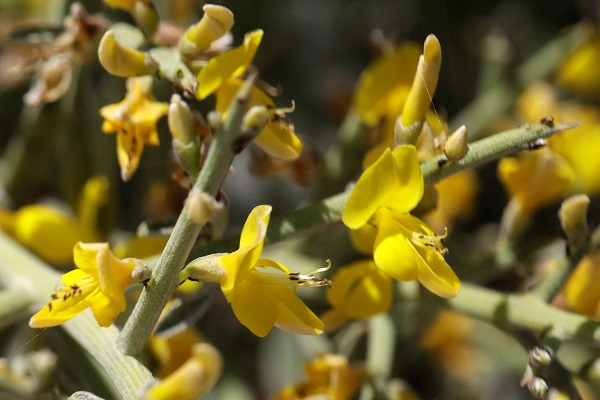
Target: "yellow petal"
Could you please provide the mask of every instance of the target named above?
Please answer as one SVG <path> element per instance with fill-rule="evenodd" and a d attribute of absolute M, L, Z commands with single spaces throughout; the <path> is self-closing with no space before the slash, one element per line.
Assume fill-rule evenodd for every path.
<path fill-rule="evenodd" d="M 345 314 L 354 318 L 367 318 L 382 312 L 386 312 L 390 307 L 392 303 L 392 297 L 393 287 L 391 278 L 379 269 L 372 260 L 360 260 L 340 268 L 333 278 L 331 288 L 327 293 L 327 298 L 330 304 L 337 308 L 342 309 Z"/>
<path fill-rule="evenodd" d="M 281 159 L 290 161 L 298 158 L 302 151 L 302 143 L 294 133 L 292 125 L 278 116 L 273 116 L 261 133 L 256 137 L 255 142 L 259 147 L 270 155 Z M 217 97 L 216 110 L 223 113 L 226 112 L 232 99 L 244 82 L 238 79 L 229 79 L 220 86 L 217 92 Z M 262 105 L 271 110 L 275 110 L 276 106 L 271 98 L 261 90 L 253 87 L 249 107 Z"/>
<path fill-rule="evenodd" d="M 414 209 L 420 201 L 423 196 L 424 190 L 424 182 L 418 159 L 418 154 L 415 146 L 409 145 L 398 146 L 392 151 L 395 163 L 396 183 L 394 189 L 386 199 L 382 205 L 399 213 L 407 213 Z"/>
<path fill-rule="evenodd" d="M 55 299 L 54 298 L 38 312 L 32 316 L 29 322 L 30 327 L 37 328 L 51 327 L 59 325 L 69 320 L 77 315 L 90 306 L 90 297 L 99 291 L 97 284 L 82 285 L 79 289 L 74 289 L 67 287 L 53 295 Z"/>
<path fill-rule="evenodd" d="M 379 159 L 363 172 L 352 191 L 349 197 L 343 212 L 342 219 L 343 223 L 351 229 L 358 229 L 366 223 L 394 189 L 396 184 L 395 163 L 394 157 L 391 150 L 386 149 Z"/>
<path fill-rule="evenodd" d="M 364 224 L 361 228 L 354 230 L 350 230 L 350 237 L 353 245 L 355 249 L 364 254 L 369 255 L 373 254 L 373 250 L 376 237 L 377 233 L 377 228 L 370 224 Z"/>
<path fill-rule="evenodd" d="M 263 31 L 259 29 L 246 34 L 242 45 L 236 48 L 227 51 L 211 59 L 198 75 L 197 78 L 199 85 L 196 96 L 200 101 L 213 93 L 229 78 L 236 77 L 242 74 L 252 61 L 260 43 L 263 35 Z"/>
<path fill-rule="evenodd" d="M 205 13 L 199 22 L 189 27 L 182 36 L 178 44 L 180 50 L 182 54 L 191 55 L 198 53 L 210 47 L 211 43 L 223 36 L 231 29 L 234 23 L 234 17 L 231 11 L 225 7 L 211 4 L 205 4 L 202 9 Z"/>
<path fill-rule="evenodd" d="M 211 389 L 221 375 L 222 369 L 222 358 L 218 351 L 212 346 L 207 343 L 197 343 L 192 350 L 192 356 L 178 369 L 142 396 L 140 400 L 168 400 L 172 399 L 183 400 L 192 400 Z"/>
<path fill-rule="evenodd" d="M 119 43 L 116 38 L 113 30 L 109 30 L 103 36 L 98 48 L 98 57 L 101 65 L 111 74 L 121 77 L 128 77 L 150 75 L 156 70 L 156 66 L 152 59 L 145 53 L 140 51 L 129 48 Z"/>
<path fill-rule="evenodd" d="M 356 87 L 354 101 L 354 106 L 360 117 L 365 124 L 372 126 L 376 125 L 381 117 L 387 113 L 391 101 L 399 101 L 403 105 L 413 80 L 421 51 L 417 44 L 411 43 L 396 48 L 373 63 L 362 72 Z M 405 88 L 399 91 L 398 88 Z M 403 94 L 398 98 L 399 93 Z"/>
<path fill-rule="evenodd" d="M 570 307 L 575 311 L 597 319 L 600 315 L 598 311 L 600 303 L 600 291 L 597 290 L 597 284 L 600 278 L 600 268 L 598 268 L 600 261 L 600 253 L 598 251 L 587 255 L 580 261 L 573 273 L 569 278 L 564 289 L 566 299 Z"/>
<path fill-rule="evenodd" d="M 71 217 L 59 210 L 52 207 L 41 205 L 30 205 L 19 209 L 15 214 L 14 234 L 16 239 L 42 258 L 51 263 L 61 265 L 68 264 L 72 259 L 72 250 L 79 237 L 79 228 L 76 221 Z"/>
<path fill-rule="evenodd" d="M 424 51 L 419 61 L 411 89 L 402 112 L 401 120 L 404 127 L 408 127 L 415 123 L 424 121 L 427 110 L 428 110 L 437 86 L 442 55 L 440 42 L 435 35 L 429 35 L 426 39 L 424 45 Z"/>
<path fill-rule="evenodd" d="M 429 250 L 424 261 L 419 263 L 419 273 L 417 278 L 421 284 L 433 293 L 441 297 L 448 298 L 456 297 L 460 289 L 460 281 L 454 272 L 441 255 L 436 250 Z"/>
<path fill-rule="evenodd" d="M 381 215 L 377 217 L 378 235 L 375 243 L 374 258 L 376 266 L 395 279 L 405 281 L 410 281 L 416 279 L 419 273 L 418 260 L 419 255 L 407 236 L 409 234 L 406 229 L 393 218 L 389 212 L 381 212 Z"/>
<path fill-rule="evenodd" d="M 228 301 L 232 302 L 233 291 L 252 268 L 254 268 L 262 250 L 272 207 L 268 205 L 261 205 L 254 208 L 249 215 L 243 228 L 240 239 L 240 248 L 236 251 L 219 258 L 218 262 L 222 267 L 225 272 L 225 274 L 221 280 L 221 288 Z"/>
<path fill-rule="evenodd" d="M 315 335 L 323 333 L 323 323 L 308 307 L 304 302 L 295 295 L 293 291 L 286 287 L 275 285 L 269 285 L 264 288 L 277 303 L 279 308 L 279 312 L 277 320 L 275 324 L 278 328 L 292 333 L 310 335 Z"/>
<path fill-rule="evenodd" d="M 270 155 L 277 158 L 288 161 L 297 160 L 302 152 L 303 147 L 302 143 L 291 128 L 290 124 L 286 122 L 270 121 L 260 134 L 255 139 L 255 143 L 263 150 Z"/>
<path fill-rule="evenodd" d="M 125 310 L 126 304 L 124 294 L 120 297 L 122 298 L 109 296 L 100 291 L 90 299 L 90 306 L 96 320 L 100 326 L 105 327 L 110 326 L 121 312 Z"/>
<path fill-rule="evenodd" d="M 133 175 L 138 168 L 142 153 L 144 148 L 144 144 L 142 140 L 136 136 L 133 132 L 121 131 L 117 134 L 117 156 L 121 171 L 121 177 L 123 181 L 128 181 Z"/>
<path fill-rule="evenodd" d="M 565 160 L 550 149 L 546 148 L 532 152 L 523 152 L 516 158 L 507 158 L 501 159 L 498 165 L 498 176 L 511 195 L 516 198 L 524 212 L 531 212 L 558 200 L 570 192 L 575 182 L 575 173 Z"/>
<path fill-rule="evenodd" d="M 238 320 L 254 334 L 259 337 L 263 337 L 267 335 L 275 324 L 277 320 L 279 313 L 278 305 L 269 297 L 265 295 L 264 286 L 257 283 L 253 280 L 251 276 L 247 276 L 236 288 L 235 293 L 231 302 L 232 308 Z"/>

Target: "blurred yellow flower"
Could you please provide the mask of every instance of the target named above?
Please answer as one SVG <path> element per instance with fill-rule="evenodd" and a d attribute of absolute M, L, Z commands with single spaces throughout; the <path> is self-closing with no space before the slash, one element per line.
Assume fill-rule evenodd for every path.
<path fill-rule="evenodd" d="M 150 336 L 148 343 L 149 348 L 155 360 L 157 361 L 159 368 L 155 375 L 158 378 L 163 379 L 174 372 L 178 368 L 182 366 L 192 355 L 194 346 L 198 343 L 202 342 L 202 337 L 194 327 L 187 327 L 178 332 L 165 337 L 154 334 Z"/>
<path fill-rule="evenodd" d="M 239 321 L 257 336 L 265 337 L 274 325 L 283 330 L 300 334 L 322 334 L 323 324 L 319 319 L 295 294 L 296 286 L 329 286 L 330 282 L 312 275 L 302 275 L 290 272 L 288 268 L 277 262 L 266 259 L 259 259 L 263 246 L 272 206 L 262 205 L 254 208 L 248 217 L 242 231 L 239 250 L 220 257 L 217 261 L 225 273 L 220 280 L 221 288 Z M 284 273 L 270 273 L 261 271 L 257 268 L 273 268 Z"/>
<path fill-rule="evenodd" d="M 265 92 L 255 87 L 252 90 L 252 95 L 249 106 L 250 107 L 261 105 L 265 106 L 269 111 L 270 116 L 269 121 L 266 126 L 262 131 L 255 139 L 255 143 L 268 154 L 274 157 L 286 160 L 296 160 L 300 155 L 302 151 L 302 143 L 295 134 L 293 125 L 286 119 L 283 110 L 277 109 L 272 99 Z M 217 97 L 216 110 L 222 113 L 225 113 L 231 101 L 241 86 L 243 81 L 236 79 L 229 79 L 222 84 L 217 91 L 216 96 Z"/>
<path fill-rule="evenodd" d="M 600 74 L 597 73 L 597 66 L 600 65 L 600 32 L 597 31 L 592 35 L 578 48 L 568 55 L 558 69 L 555 79 L 558 84 L 574 91 L 584 96 L 597 99 L 600 98 Z"/>
<path fill-rule="evenodd" d="M 340 268 L 333 277 L 331 289 L 327 293 L 327 300 L 333 308 L 325 313 L 321 318 L 327 331 L 335 330 L 350 319 L 359 318 L 367 318 L 388 311 L 392 304 L 393 292 L 393 281 L 390 276 L 377 267 L 372 259 L 362 259 Z"/>
<path fill-rule="evenodd" d="M 393 278 L 404 281 L 417 280 L 429 290 L 442 297 L 452 297 L 457 295 L 460 285 L 458 278 L 444 259 L 446 250 L 442 242 L 446 235 L 437 235 L 423 222 L 409 213 L 421 200 L 424 190 L 424 183 L 415 147 L 411 145 L 397 146 L 394 150 L 387 149 L 378 160 L 366 169 L 360 177 L 350 195 L 342 216 L 343 223 L 350 228 L 353 241 L 358 249 L 372 252 L 376 266 Z"/>
<path fill-rule="evenodd" d="M 304 364 L 304 372 L 306 376 L 306 380 L 297 383 L 286 387 L 276 394 L 273 399 L 276 400 L 295 400 L 319 398 L 335 400 L 350 400 L 354 397 L 367 377 L 366 371 L 351 366 L 348 361 L 344 356 L 333 354 L 322 354 L 312 361 Z"/>
<path fill-rule="evenodd" d="M 64 287 L 51 295 L 51 300 L 41 310 L 31 317 L 29 325 L 34 328 L 39 328 L 55 326 L 63 323 L 74 317 L 89 307 L 92 309 L 95 318 L 100 326 L 109 326 L 126 307 L 125 290 L 131 284 L 147 278 L 147 272 L 140 269 L 134 275 L 134 269 L 140 265 L 140 261 L 135 259 L 118 260 L 111 252 L 107 243 L 86 243 L 78 242 L 73 250 L 75 264 L 79 268 L 62 275 L 62 282 Z"/>
<path fill-rule="evenodd" d="M 568 280 L 564 288 L 564 292 L 567 303 L 574 310 L 580 313 L 596 319 L 600 319 L 600 292 L 598 289 L 598 284 L 600 277 L 600 251 L 596 251 L 588 254 L 581 260 Z"/>
<path fill-rule="evenodd" d="M 124 181 L 129 180 L 137 169 L 143 149 L 145 144 L 156 146 L 160 143 L 156 127 L 157 121 L 168 112 L 169 103 L 155 102 L 151 91 L 153 78 L 148 76 L 137 78 L 128 78 L 127 83 L 127 92 L 125 98 L 121 102 L 102 107 L 100 113 L 104 120 L 102 127 L 104 133 L 117 133 L 117 155 L 121 170 L 121 176 Z"/>
<path fill-rule="evenodd" d="M 600 193 L 600 180 L 598 180 L 596 171 L 600 170 L 600 158 L 596 156 L 600 150 L 600 108 L 573 101 L 560 101 L 556 90 L 552 85 L 542 82 L 536 82 L 528 87 L 519 98 L 517 102 L 517 110 L 523 119 L 528 122 L 536 122 L 547 115 L 551 115 L 556 123 L 569 122 L 580 122 L 581 126 L 562 132 L 547 139 L 548 147 L 555 153 L 561 156 L 574 171 L 576 181 L 572 189 L 591 195 Z"/>
<path fill-rule="evenodd" d="M 391 50 L 369 65 L 362 73 L 357 83 L 353 100 L 353 104 L 363 123 L 369 126 L 376 126 L 382 118 L 386 118 L 386 126 L 391 126 L 386 132 L 392 131 L 397 116 L 401 114 L 412 85 L 421 52 L 419 45 L 415 43 L 406 43 Z"/>
<path fill-rule="evenodd" d="M 222 358 L 218 350 L 208 343 L 198 343 L 193 346 L 191 355 L 186 362 L 142 396 L 140 400 L 168 400 L 172 399 L 183 400 L 191 400 L 195 399 L 200 395 L 210 390 L 221 376 L 223 364 Z"/>
<path fill-rule="evenodd" d="M 545 148 L 531 152 L 522 152 L 516 157 L 502 158 L 498 165 L 498 174 L 501 181 L 511 196 L 517 203 L 522 213 L 529 214 L 544 206 L 548 205 L 566 195 L 573 189 L 576 177 L 572 168 L 563 158 L 549 149 Z"/>
<path fill-rule="evenodd" d="M 80 240 L 86 241 L 101 240 L 97 227 L 98 210 L 106 203 L 108 190 L 108 182 L 105 176 L 97 176 L 88 179 L 79 198 L 76 217 L 56 207 L 43 204 L 27 205 L 14 212 L 8 210 L 0 209 L 0 228 L 9 234 L 26 247 L 45 261 L 56 266 L 65 266 L 72 261 L 73 246 Z"/>

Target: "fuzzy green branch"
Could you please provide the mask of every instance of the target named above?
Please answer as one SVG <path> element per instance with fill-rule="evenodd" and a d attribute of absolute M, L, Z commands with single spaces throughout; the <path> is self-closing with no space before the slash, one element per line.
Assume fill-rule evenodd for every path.
<path fill-rule="evenodd" d="M 181 213 L 165 248 L 153 270 L 153 276 L 140 298 L 124 327 L 118 341 L 118 346 L 125 354 L 136 355 L 140 353 L 157 322 L 162 311 L 171 297 L 177 285 L 179 273 L 183 268 L 202 227 L 191 220 L 185 206 Z M 191 192 L 198 191 L 215 197 L 220 189 L 227 175 L 235 154 L 234 140 L 239 136 L 243 117 L 246 112 L 250 99 L 250 95 L 255 76 L 248 78 L 238 93 L 233 99 L 221 127 L 217 127 L 214 137 L 205 162 Z"/>
<path fill-rule="evenodd" d="M 515 327 L 526 328 L 534 333 L 539 334 L 549 329 L 560 331 L 562 336 L 566 340 L 576 340 L 600 348 L 600 322 L 591 320 L 581 315 L 561 310 L 550 305 L 541 299 L 531 294 L 508 294 L 499 292 L 467 283 L 463 283 L 459 294 L 456 298 L 444 301 L 448 307 L 476 318 L 492 322 L 501 327 Z"/>

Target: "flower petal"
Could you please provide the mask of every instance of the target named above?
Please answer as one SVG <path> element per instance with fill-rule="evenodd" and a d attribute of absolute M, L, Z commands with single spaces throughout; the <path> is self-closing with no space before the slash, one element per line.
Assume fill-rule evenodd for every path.
<path fill-rule="evenodd" d="M 237 251 L 228 254 L 219 258 L 217 262 L 221 265 L 225 273 L 221 280 L 221 288 L 228 301 L 231 302 L 233 297 L 233 291 L 237 286 L 246 276 L 250 270 L 254 268 L 262 250 L 272 207 L 268 205 L 261 205 L 254 208 L 249 215 L 243 228 L 240 239 L 240 247 Z"/>
<path fill-rule="evenodd" d="M 255 142 L 263 151 L 274 157 L 290 161 L 295 160 L 300 156 L 303 147 L 301 142 L 294 132 L 292 124 L 278 116 L 271 118 L 261 133 L 256 137 Z M 237 92 L 243 83 L 243 81 L 236 79 L 229 79 L 220 86 L 217 92 L 217 97 L 216 110 L 223 113 L 227 111 L 230 101 Z M 263 105 L 272 110 L 276 109 L 275 104 L 268 94 L 253 86 L 252 91 L 252 95 L 249 106 Z"/>
<path fill-rule="evenodd" d="M 198 73 L 197 80 L 199 85 L 196 96 L 200 101 L 213 93 L 229 78 L 238 76 L 243 73 L 252 61 L 260 43 L 263 35 L 263 31 L 259 29 L 246 34 L 242 45 L 236 48 L 232 49 L 212 58 L 202 70 Z"/>
<path fill-rule="evenodd" d="M 251 276 L 247 276 L 236 288 L 235 293 L 231 301 L 232 308 L 238 320 L 254 334 L 260 337 L 266 336 L 275 324 L 279 314 L 278 305 L 271 297 L 265 295 L 264 286 L 257 283 L 253 280 Z"/>
<path fill-rule="evenodd" d="M 382 269 L 386 273 L 395 279 L 405 281 L 410 281 L 417 278 L 419 271 L 417 259 L 419 256 L 416 250 L 407 237 L 406 229 L 394 219 L 388 211 L 383 210 L 378 213 L 377 220 L 378 232 L 375 244 L 374 256 L 374 260 L 378 268 Z"/>
<path fill-rule="evenodd" d="M 278 328 L 292 333 L 310 335 L 315 335 L 323 333 L 323 323 L 308 307 L 303 301 L 296 296 L 292 290 L 286 287 L 274 285 L 265 286 L 265 291 L 267 291 L 271 297 L 275 299 L 279 309 L 278 317 L 275 324 Z"/>
<path fill-rule="evenodd" d="M 366 260 L 360 260 L 343 267 L 333 276 L 331 289 L 327 293 L 327 299 L 335 308 L 339 308 L 347 315 L 354 318 L 367 318 L 380 313 L 387 311 L 390 307 L 392 303 L 392 291 L 393 287 L 391 278 L 382 271 L 377 268 L 373 260 L 368 259 Z"/>
<path fill-rule="evenodd" d="M 386 149 L 379 159 L 365 170 L 358 180 L 349 197 L 343 212 L 342 219 L 343 223 L 351 229 L 358 229 L 366 223 L 395 188 L 396 182 L 394 157 L 390 149 Z"/>
<path fill-rule="evenodd" d="M 395 188 L 385 200 L 383 206 L 400 213 L 407 213 L 414 209 L 420 201 L 423 196 L 424 190 L 424 179 L 419 164 L 417 151 L 415 146 L 408 145 L 398 146 L 392 151 L 395 163 L 395 170 L 397 179 Z"/>
<path fill-rule="evenodd" d="M 404 97 L 401 101 L 403 104 L 411 87 L 421 51 L 421 47 L 413 42 L 399 47 L 372 63 L 361 75 L 357 84 L 354 99 L 354 106 L 364 123 L 371 126 L 375 125 L 388 109 L 388 103 L 392 100 L 390 94 L 394 92 L 400 92 L 398 88 L 405 87 L 404 93 Z"/>

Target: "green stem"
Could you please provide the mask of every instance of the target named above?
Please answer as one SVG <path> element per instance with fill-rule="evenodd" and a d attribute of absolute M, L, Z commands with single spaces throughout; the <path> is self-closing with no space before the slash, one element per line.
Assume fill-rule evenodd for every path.
<path fill-rule="evenodd" d="M 140 353 L 157 322 L 161 313 L 174 291 L 178 283 L 178 277 L 186 262 L 200 231 L 201 227 L 192 221 L 184 207 L 179 217 L 167 244 L 153 271 L 153 276 L 141 296 L 124 327 L 118 341 L 118 346 L 125 354 L 136 355 Z M 202 169 L 194 185 L 193 190 L 198 190 L 211 195 L 216 196 L 229 171 L 230 166 L 235 156 L 233 142 L 239 136 L 242 120 L 245 113 L 250 99 L 250 95 L 255 76 L 248 79 L 231 102 L 221 128 L 215 135 Z"/>
<path fill-rule="evenodd" d="M 551 328 L 560 331 L 566 340 L 576 340 L 584 342 L 595 347 L 600 347 L 600 322 L 591 320 L 581 315 L 557 309 L 534 295 L 528 294 L 512 294 L 500 293 L 492 290 L 467 283 L 463 283 L 459 294 L 456 298 L 444 301 L 446 305 L 450 308 L 472 316 L 476 318 L 492 322 L 502 327 L 518 327 L 525 328 L 537 334 L 541 333 Z"/>
<path fill-rule="evenodd" d="M 129 400 L 137 399 L 140 391 L 152 378 L 152 374 L 140 363 L 134 358 L 126 356 L 116 349 L 115 343 L 118 332 L 116 327 L 100 328 L 90 312 L 85 312 L 66 323 L 59 329 L 64 329 L 95 359 L 105 372 L 108 378 L 105 384 L 108 389 L 119 394 L 119 398 Z M 10 288 L 17 288 L 17 282 L 23 282 L 18 287 L 22 287 L 16 302 L 21 298 L 29 298 L 29 307 L 43 307 L 48 299 L 48 294 L 53 292 L 56 284 L 60 281 L 60 276 L 47 265 L 27 251 L 12 239 L 0 231 L 0 275 Z"/>

